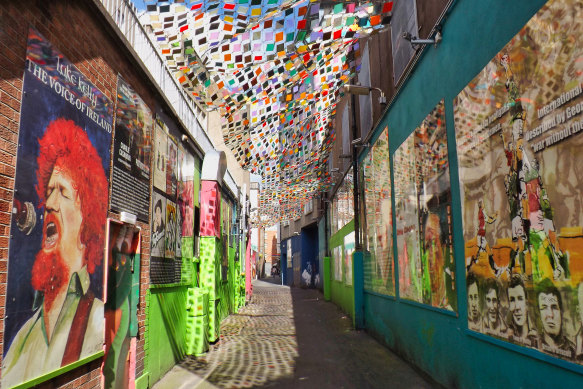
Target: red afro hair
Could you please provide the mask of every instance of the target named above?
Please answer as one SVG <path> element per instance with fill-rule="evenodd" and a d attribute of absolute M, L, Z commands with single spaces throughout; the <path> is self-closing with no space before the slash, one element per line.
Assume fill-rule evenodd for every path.
<path fill-rule="evenodd" d="M 84 130 L 70 120 L 59 118 L 53 121 L 48 125 L 44 134 L 39 140 L 39 149 L 36 192 L 40 200 L 40 206 L 45 206 L 47 186 L 55 165 L 69 174 L 80 199 L 83 222 L 81 229 L 81 241 L 86 247 L 85 256 L 88 272 L 92 274 L 103 259 L 104 234 L 108 203 L 108 182 L 102 164 L 102 160 Z"/>

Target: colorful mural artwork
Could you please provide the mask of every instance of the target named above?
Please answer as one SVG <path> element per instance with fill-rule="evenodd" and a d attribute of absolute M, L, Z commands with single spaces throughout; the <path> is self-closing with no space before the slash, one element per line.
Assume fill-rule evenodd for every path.
<path fill-rule="evenodd" d="M 72 64 L 32 27 L 29 31 L 24 80 L 14 190 L 14 210 L 9 244 L 8 273 L 2 368 L 2 387 L 12 387 L 42 376 L 102 351 L 104 342 L 103 267 L 103 252 L 108 204 L 110 153 L 113 124 L 113 107 L 111 102 Z"/>
<path fill-rule="evenodd" d="M 451 198 L 444 102 L 442 99 L 433 110 L 396 151 L 394 160 L 395 194 L 397 222 L 397 240 L 399 267 L 399 291 L 401 297 L 448 310 L 457 310 L 457 302 L 454 287 L 454 272 L 451 215 Z"/>
<path fill-rule="evenodd" d="M 393 258 L 391 186 L 390 175 L 388 136 L 388 127 L 381 133 L 360 164 L 360 180 L 364 192 L 361 203 L 361 216 L 363 236 L 363 245 L 367 252 L 364 258 L 364 281 L 365 289 L 387 295 L 395 295 Z"/>
<path fill-rule="evenodd" d="M 105 314 L 106 328 L 105 345 L 106 351 L 103 369 L 105 388 L 131 388 L 135 386 L 136 341 L 137 329 L 137 307 L 139 303 L 140 245 L 140 231 L 137 227 L 110 221 L 109 226 L 109 237 L 107 254 L 108 264 L 107 298 L 105 305 Z"/>
<path fill-rule="evenodd" d="M 486 66 L 453 101 L 461 188 L 462 212 L 467 274 L 468 328 L 520 345 L 533 348 L 561 359 L 583 363 L 583 187 L 580 170 L 583 163 L 581 127 L 583 106 L 583 44 L 580 38 L 583 33 L 583 2 L 579 0 L 553 0 L 547 2 L 525 26 Z"/>

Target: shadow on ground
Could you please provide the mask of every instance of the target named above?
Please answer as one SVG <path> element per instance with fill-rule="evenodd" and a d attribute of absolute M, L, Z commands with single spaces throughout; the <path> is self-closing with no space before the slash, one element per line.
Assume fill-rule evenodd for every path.
<path fill-rule="evenodd" d="M 277 279 L 270 278 L 270 282 L 254 280 L 254 294 L 250 303 L 236 314 L 229 317 L 222 322 L 220 341 L 213 345 L 207 354 L 202 357 L 188 357 L 179 366 L 202 378 L 206 383 L 219 388 L 404 388 L 429 388 L 434 387 L 422 378 L 414 369 L 362 331 L 354 331 L 350 318 L 342 312 L 333 304 L 324 301 L 323 296 L 318 290 L 293 288 L 278 285 Z"/>

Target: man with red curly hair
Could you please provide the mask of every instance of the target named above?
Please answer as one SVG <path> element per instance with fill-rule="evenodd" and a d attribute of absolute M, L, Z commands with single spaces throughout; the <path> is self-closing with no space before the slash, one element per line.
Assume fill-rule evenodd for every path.
<path fill-rule="evenodd" d="M 90 287 L 90 277 L 102 264 L 108 200 L 108 183 L 100 157 L 84 130 L 70 120 L 60 118 L 51 122 L 39 142 L 39 148 L 36 191 L 44 211 L 41 249 L 36 256 L 32 271 L 31 285 L 42 295 L 42 303 L 35 313 L 19 330 L 5 356 L 2 382 L 5 387 L 24 382 L 103 350 L 104 317 L 102 296 L 95 296 Z"/>

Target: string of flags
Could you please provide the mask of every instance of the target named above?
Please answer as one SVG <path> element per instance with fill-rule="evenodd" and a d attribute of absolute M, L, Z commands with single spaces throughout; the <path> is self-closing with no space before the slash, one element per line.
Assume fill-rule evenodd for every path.
<path fill-rule="evenodd" d="M 293 0 L 198 0 L 146 1 L 146 11 L 139 17 L 172 72 L 186 93 L 200 106 L 220 110 L 224 139 L 243 168 L 262 176 L 262 189 L 259 200 L 260 216 L 257 224 L 267 225 L 300 217 L 304 206 L 316 193 L 329 189 L 332 180 L 326 165 L 335 137 L 332 121 L 336 113 L 336 102 L 342 95 L 342 88 L 360 69 L 360 54 L 359 39 L 379 31 L 390 23 L 394 1 L 371 1 L 361 2 Z"/>

